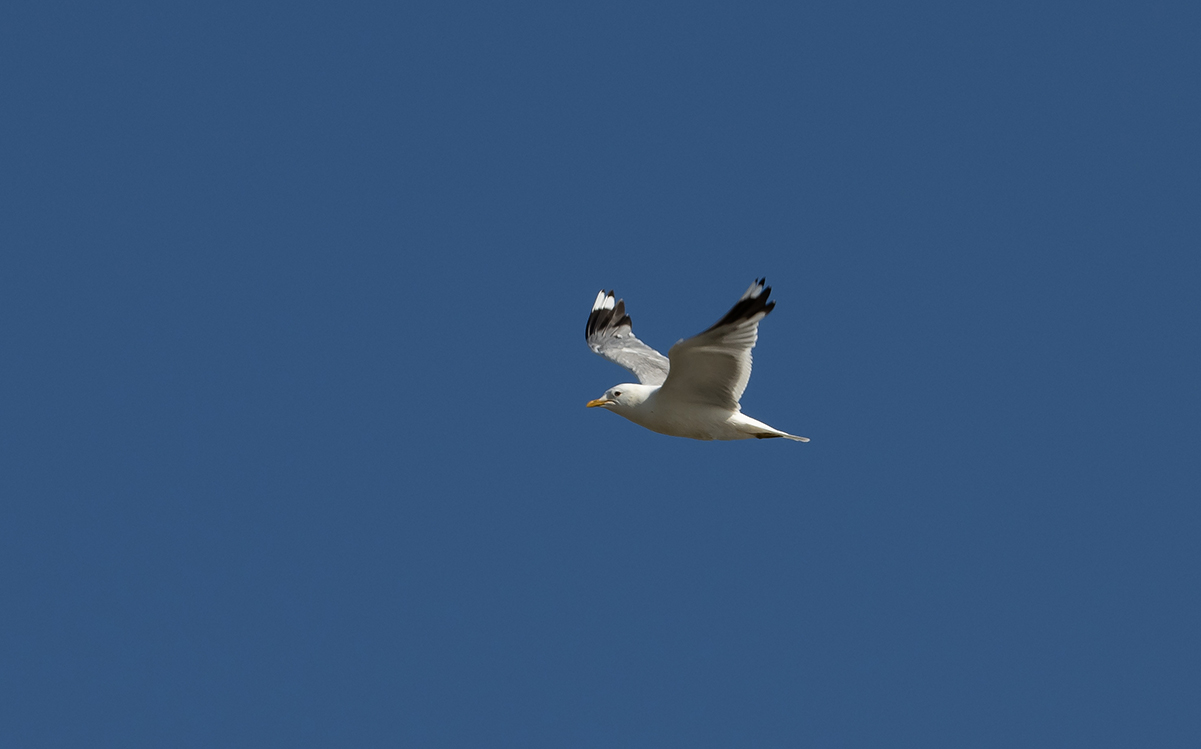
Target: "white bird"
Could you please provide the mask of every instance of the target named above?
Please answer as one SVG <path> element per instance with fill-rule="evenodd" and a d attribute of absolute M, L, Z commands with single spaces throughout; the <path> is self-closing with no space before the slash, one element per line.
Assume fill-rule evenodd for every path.
<path fill-rule="evenodd" d="M 775 302 L 767 302 L 771 290 L 762 279 L 755 281 L 722 319 L 701 334 L 672 345 L 667 358 L 637 339 L 632 332 L 632 319 L 625 313 L 624 300 L 615 300 L 613 291 L 599 291 L 586 325 L 586 339 L 593 352 L 635 373 L 640 383 L 625 383 L 612 387 L 600 398 L 587 402 L 587 407 L 603 407 L 643 427 L 662 434 L 702 440 L 725 440 L 777 438 L 808 442 L 808 438 L 788 434 L 741 413 L 739 401 L 749 381 L 752 362 L 751 352 L 757 340 L 759 322 L 774 309 Z"/>

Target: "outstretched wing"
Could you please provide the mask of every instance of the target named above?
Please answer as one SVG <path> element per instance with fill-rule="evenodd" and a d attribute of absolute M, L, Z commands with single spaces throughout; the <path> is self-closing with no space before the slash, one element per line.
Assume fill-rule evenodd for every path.
<path fill-rule="evenodd" d="M 623 300 L 615 301 L 613 291 L 606 292 L 602 289 L 596 298 L 586 326 L 586 340 L 592 351 L 634 373 L 642 384 L 661 385 L 667 377 L 669 369 L 669 359 L 637 339 L 632 332 L 631 318 L 626 314 Z"/>
<path fill-rule="evenodd" d="M 676 343 L 669 351 L 670 373 L 659 393 L 681 402 L 702 403 L 739 411 L 739 401 L 748 383 L 752 365 L 751 351 L 756 343 L 759 322 L 774 309 L 775 302 L 767 302 L 771 289 L 765 286 L 765 278 L 754 282 L 741 298 L 719 322 L 699 335 Z"/>

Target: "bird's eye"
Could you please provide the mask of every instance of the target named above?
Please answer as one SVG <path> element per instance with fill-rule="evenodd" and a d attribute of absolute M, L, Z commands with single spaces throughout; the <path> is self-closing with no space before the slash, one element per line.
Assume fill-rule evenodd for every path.
<path fill-rule="evenodd" d="M 614 393 L 613 393 L 615 397 L 620 397 L 621 393 L 620 391 L 614 391 Z"/>

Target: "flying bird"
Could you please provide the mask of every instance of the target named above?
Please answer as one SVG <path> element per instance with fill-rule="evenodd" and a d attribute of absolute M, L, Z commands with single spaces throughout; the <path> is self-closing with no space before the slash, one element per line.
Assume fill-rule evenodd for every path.
<path fill-rule="evenodd" d="M 752 362 L 751 352 L 757 340 L 759 322 L 774 309 L 775 302 L 767 302 L 771 290 L 761 278 L 753 283 L 724 317 L 701 334 L 674 344 L 666 357 L 633 336 L 631 318 L 625 311 L 624 300 L 615 300 L 614 291 L 599 291 L 586 324 L 586 340 L 592 351 L 634 373 L 640 382 L 618 384 L 585 405 L 607 409 L 641 426 L 662 434 L 701 440 L 724 440 L 780 438 L 808 443 L 808 438 L 788 434 L 741 413 L 739 401 L 749 381 Z"/>

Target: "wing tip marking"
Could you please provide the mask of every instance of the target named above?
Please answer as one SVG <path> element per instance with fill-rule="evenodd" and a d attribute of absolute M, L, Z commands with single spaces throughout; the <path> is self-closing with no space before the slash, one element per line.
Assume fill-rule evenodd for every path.
<path fill-rule="evenodd" d="M 729 325 L 745 321 L 757 322 L 771 312 L 775 305 L 775 301 L 768 301 L 772 288 L 766 285 L 766 278 L 759 278 L 753 283 L 735 305 L 716 323 L 704 332 L 708 332 L 722 326 Z"/>
<path fill-rule="evenodd" d="M 625 325 L 632 325 L 630 318 L 625 312 L 624 301 L 615 299 L 615 293 L 612 289 L 606 292 L 603 288 L 599 293 L 594 303 L 586 325 L 586 339 L 591 340 L 593 336 L 617 329 Z M 592 349 L 599 353 L 599 343 Z"/>

